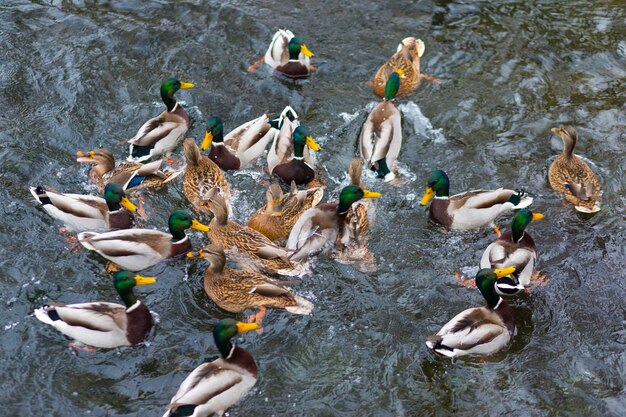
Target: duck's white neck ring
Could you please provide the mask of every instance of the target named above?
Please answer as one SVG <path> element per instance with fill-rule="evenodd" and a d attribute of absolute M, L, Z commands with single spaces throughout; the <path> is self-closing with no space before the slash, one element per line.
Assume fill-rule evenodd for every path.
<path fill-rule="evenodd" d="M 133 311 L 137 308 L 138 308 L 141 303 L 142 302 L 138 300 L 137 302 L 126 310 L 129 313 Z"/>

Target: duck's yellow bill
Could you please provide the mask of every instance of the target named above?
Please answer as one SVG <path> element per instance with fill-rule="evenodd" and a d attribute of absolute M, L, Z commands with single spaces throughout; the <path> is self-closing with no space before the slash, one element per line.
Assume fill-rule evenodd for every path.
<path fill-rule="evenodd" d="M 533 213 L 532 218 L 532 220 L 539 220 L 544 218 L 544 215 L 540 213 Z"/>
<path fill-rule="evenodd" d="M 309 50 L 307 46 L 304 44 L 302 45 L 301 46 L 301 51 L 304 55 L 308 57 L 312 57 L 314 54 L 313 52 Z"/>
<path fill-rule="evenodd" d="M 205 135 L 200 147 L 201 150 L 207 150 L 210 146 L 212 142 L 213 138 L 212 132 L 206 131 Z"/>
<path fill-rule="evenodd" d="M 77 162 L 93 162 L 93 158 L 96 152 L 92 151 L 86 152 L 79 151 L 75 153 L 78 158 L 77 157 Z"/>
<path fill-rule="evenodd" d="M 185 82 L 182 82 L 181 80 L 180 84 L 181 84 L 180 88 L 183 89 L 189 89 L 194 87 L 194 84 Z"/>
<path fill-rule="evenodd" d="M 404 70 L 403 70 L 400 68 L 399 68 L 394 71 L 395 72 L 401 77 L 404 77 Z"/>
<path fill-rule="evenodd" d="M 502 269 L 495 269 L 493 270 L 495 274 L 498 278 L 501 278 L 509 275 L 513 273 L 513 271 L 514 273 L 516 268 L 514 266 L 510 266 Z"/>
<path fill-rule="evenodd" d="M 255 322 L 249 323 L 237 322 L 237 328 L 239 333 L 242 333 L 258 329 L 259 328 L 259 324 Z"/>
<path fill-rule="evenodd" d="M 306 139 L 306 145 L 311 149 L 314 151 L 318 151 L 321 150 L 321 146 L 315 142 L 312 136 L 307 136 Z"/>
<path fill-rule="evenodd" d="M 197 251 L 189 251 L 186 255 L 187 258 L 198 258 L 202 257 L 202 251 L 201 249 Z"/>
<path fill-rule="evenodd" d="M 420 205 L 424 206 L 429 203 L 432 199 L 434 197 L 435 193 L 432 187 L 427 187 L 422 198 L 420 202 Z"/>
<path fill-rule="evenodd" d="M 382 194 L 381 193 L 365 190 L 363 190 L 363 197 L 361 198 L 378 198 L 382 196 Z"/>
<path fill-rule="evenodd" d="M 194 219 L 193 218 L 191 228 L 195 229 L 200 231 L 207 232 L 209 231 L 209 227 L 201 223 Z"/>
<path fill-rule="evenodd" d="M 140 275 L 136 275 L 134 278 L 136 286 L 137 285 L 148 285 L 153 284 L 157 281 L 155 277 L 145 277 Z"/>
<path fill-rule="evenodd" d="M 123 197 L 121 200 L 120 204 L 128 210 L 132 212 L 134 212 L 137 210 L 137 206 L 132 203 L 127 197 Z"/>

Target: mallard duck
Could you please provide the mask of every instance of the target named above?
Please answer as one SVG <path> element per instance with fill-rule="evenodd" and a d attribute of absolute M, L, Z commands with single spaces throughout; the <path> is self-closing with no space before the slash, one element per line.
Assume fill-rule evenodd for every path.
<path fill-rule="evenodd" d="M 420 59 L 425 51 L 425 46 L 422 40 L 411 37 L 407 37 L 398 45 L 397 50 L 389 60 L 379 68 L 375 76 L 374 80 L 368 83 L 373 87 L 373 93 L 381 97 L 385 96 L 386 85 L 389 77 L 395 70 L 399 69 L 403 70 L 402 83 L 397 95 L 400 96 L 410 93 L 416 89 L 422 77 L 437 83 L 440 81 L 425 74 L 420 74 Z"/>
<path fill-rule="evenodd" d="M 423 207 L 432 200 L 429 211 L 429 217 L 432 222 L 455 229 L 473 229 L 491 225 L 500 238 L 500 230 L 494 224 L 495 219 L 500 215 L 513 210 L 527 207 L 531 205 L 533 200 L 522 191 L 518 192 L 502 188 L 495 190 L 472 190 L 449 197 L 449 180 L 447 174 L 441 170 L 435 170 L 430 173 L 426 190 L 420 203 Z"/>
<path fill-rule="evenodd" d="M 264 57 L 264 62 L 278 73 L 294 79 L 307 77 L 312 68 L 309 58 L 314 55 L 303 42 L 301 38 L 295 36 L 291 31 L 281 29 L 276 32 L 268 49 Z"/>
<path fill-rule="evenodd" d="M 145 277 L 126 271 L 120 271 L 115 275 L 114 286 L 125 305 L 107 302 L 97 302 L 65 305 L 60 303 L 48 304 L 34 311 L 36 318 L 43 322 L 52 326 L 65 335 L 87 345 L 102 348 L 113 348 L 123 346 L 133 346 L 144 341 L 153 325 L 152 317 L 147 307 L 134 296 L 133 289 L 136 285 L 143 285 L 152 284 L 157 280 L 152 277 Z"/>
<path fill-rule="evenodd" d="M 238 322 L 232 319 L 221 319 L 213 330 L 214 341 L 220 353 L 220 357 L 212 362 L 204 363 L 196 368 L 182 383 L 176 393 L 167 406 L 168 410 L 162 417 L 188 416 L 195 417 L 206 417 L 216 414 L 220 417 L 255 385 L 257 378 L 257 367 L 253 357 L 248 351 L 232 344 L 230 340 L 238 334 L 258 329 L 258 323 L 246 323 Z"/>
<path fill-rule="evenodd" d="M 182 106 L 177 102 L 173 96 L 180 89 L 188 89 L 193 87 L 193 84 L 180 81 L 174 78 L 169 78 L 162 83 L 160 90 L 161 97 L 167 108 L 167 109 L 158 116 L 151 119 L 144 123 L 134 137 L 127 142 L 130 143 L 130 152 L 129 161 L 140 162 L 162 154 L 166 154 L 173 149 L 189 128 L 189 116 Z"/>
<path fill-rule="evenodd" d="M 374 214 L 374 206 L 371 199 L 361 199 L 351 205 L 345 217 L 344 225 L 341 229 L 336 241 L 337 254 L 335 258 L 338 261 L 344 263 L 352 263 L 356 262 L 365 270 L 370 271 L 375 269 L 375 260 L 369 251 L 367 245 L 369 238 L 369 231 L 373 224 Z M 364 187 L 361 181 L 362 167 L 363 163 L 360 158 L 354 158 L 348 168 L 348 174 L 352 185 L 363 189 Z"/>
<path fill-rule="evenodd" d="M 562 128 L 552 128 L 552 133 L 562 139 L 564 146 L 564 150 L 552 163 L 549 169 L 548 175 L 550 184 L 553 189 L 563 195 L 567 201 L 573 203 L 577 211 L 585 213 L 594 213 L 600 210 L 599 200 L 600 192 L 600 184 L 598 179 L 589 166 L 579 157 L 573 153 L 577 140 L 577 134 L 574 128 L 570 126 L 566 126 Z"/>
<path fill-rule="evenodd" d="M 503 269 L 511 266 L 515 267 L 515 273 L 498 279 L 495 288 L 500 295 L 514 295 L 530 286 L 537 256 L 535 242 L 525 229 L 532 221 L 544 218 L 542 213 L 533 213 L 526 209 L 521 209 L 512 217 L 511 231 L 505 232 L 502 237 L 491 243 L 483 253 L 480 263 L 480 268 L 492 268 Z"/>
<path fill-rule="evenodd" d="M 41 204 L 45 211 L 53 217 L 63 222 L 69 231 L 76 232 L 88 230 L 111 229 L 126 229 L 132 226 L 134 219 L 132 212 L 136 211 L 137 207 L 127 198 L 122 187 L 116 184 L 109 184 L 105 187 L 104 198 L 89 195 L 65 194 L 42 186 L 30 187 L 30 191 L 34 198 Z"/>
<path fill-rule="evenodd" d="M 379 178 L 384 178 L 385 183 L 392 180 L 396 177 L 392 171 L 393 165 L 399 154 L 402 143 L 401 113 L 396 106 L 394 99 L 399 88 L 402 70 L 398 69 L 389 76 L 386 86 L 385 99 L 374 108 L 367 118 L 361 132 L 359 142 L 360 151 L 369 168 L 377 171 Z"/>
<path fill-rule="evenodd" d="M 294 251 L 289 259 L 300 262 L 304 261 L 313 253 L 323 250 L 325 246 L 334 244 L 337 238 L 341 234 L 346 222 L 346 216 L 352 204 L 363 198 L 378 198 L 382 194 L 365 190 L 357 186 L 351 185 L 342 189 L 338 203 L 323 203 L 305 211 L 295 224 L 289 236 L 286 247 L 290 251 Z"/>
<path fill-rule="evenodd" d="M 189 252 L 186 257 L 193 258 L 203 258 L 210 262 L 204 276 L 204 289 L 208 296 L 221 308 L 230 312 L 241 312 L 247 309 L 266 307 L 284 309 L 292 313 L 309 315 L 314 305 L 307 300 L 294 294 L 288 287 L 289 283 L 277 281 L 251 270 L 232 269 L 225 266 L 226 262 L 226 256 L 221 246 L 215 245 L 210 245 L 196 252 Z"/>
<path fill-rule="evenodd" d="M 283 124 L 279 133 L 276 137 L 268 154 L 268 170 L 270 174 L 275 176 L 285 184 L 289 184 L 293 181 L 298 185 L 305 185 L 312 181 L 315 177 L 315 172 L 311 165 L 313 164 L 309 154 L 305 154 L 305 148 L 309 148 L 314 151 L 318 151 L 322 148 L 315 142 L 307 128 L 303 126 L 297 126 L 292 130 L 293 134 L 289 137 L 287 132 L 290 132 L 295 123 L 285 121 Z"/>
<path fill-rule="evenodd" d="M 298 275 L 303 272 L 302 267 L 289 261 L 287 251 L 274 243 L 262 234 L 251 228 L 228 219 L 227 212 L 227 206 L 223 198 L 217 194 L 215 188 L 206 196 L 209 209 L 214 215 L 209 224 L 208 236 L 210 241 L 223 247 L 231 258 L 252 268 L 257 268 L 266 273 L 286 275 Z"/>
<path fill-rule="evenodd" d="M 256 230 L 266 236 L 273 241 L 278 241 L 286 239 L 294 225 L 302 213 L 308 209 L 316 206 L 323 197 L 324 191 L 322 187 L 315 187 L 304 190 L 298 190 L 294 182 L 292 182 L 289 194 L 284 194 L 279 184 L 275 183 L 271 184 L 266 192 L 266 204 L 254 213 L 248 221 L 248 226 Z"/>
<path fill-rule="evenodd" d="M 427 337 L 426 345 L 436 353 L 449 357 L 457 357 L 467 355 L 489 355 L 496 352 L 508 344 L 515 333 L 515 324 L 512 309 L 496 292 L 494 288 L 497 279 L 508 275 L 514 272 L 514 266 L 503 269 L 481 269 L 476 276 L 476 284 L 483 296 L 487 302 L 487 306 L 467 309 L 457 315 L 445 325 L 441 329 L 437 334 Z"/>
<path fill-rule="evenodd" d="M 236 170 L 246 168 L 250 163 L 263 154 L 267 146 L 278 132 L 270 123 L 269 117 L 265 114 L 260 117 L 244 124 L 233 130 L 225 138 L 223 135 L 223 125 L 220 117 L 211 117 L 207 120 L 206 127 L 206 132 L 200 147 L 203 151 L 211 147 L 209 158 L 224 170 Z"/>
<path fill-rule="evenodd" d="M 191 244 L 184 230 L 191 228 L 202 231 L 208 231 L 207 226 L 200 223 L 184 211 L 174 211 L 169 218 L 169 233 L 151 229 L 132 229 L 113 231 L 101 233 L 89 232 L 78 233 L 78 241 L 89 250 L 95 251 L 105 258 L 125 269 L 133 271 L 139 271 L 152 266 L 168 258 L 183 254 L 191 250 Z"/>
<path fill-rule="evenodd" d="M 207 209 L 203 196 L 205 194 L 214 187 L 218 187 L 219 191 L 225 200 L 228 210 L 228 216 L 232 213 L 230 202 L 230 188 L 222 170 L 218 165 L 206 156 L 201 155 L 200 150 L 193 138 L 187 138 L 183 143 L 183 148 L 187 161 L 187 165 L 184 171 L 183 182 L 183 192 L 189 201 L 197 208 L 203 210 Z"/>
<path fill-rule="evenodd" d="M 76 153 L 78 162 L 85 163 L 95 163 L 96 165 L 90 169 L 89 176 L 95 185 L 101 190 L 109 183 L 119 184 L 125 190 L 134 191 L 145 188 L 153 189 L 162 186 L 177 177 L 183 171 L 161 171 L 162 159 L 145 164 L 124 161 L 117 165 L 111 151 L 104 149 L 97 149 L 99 150 L 84 152 L 80 151 Z"/>

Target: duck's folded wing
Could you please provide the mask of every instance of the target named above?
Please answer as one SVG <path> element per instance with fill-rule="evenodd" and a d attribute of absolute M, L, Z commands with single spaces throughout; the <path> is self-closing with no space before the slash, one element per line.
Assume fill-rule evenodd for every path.
<path fill-rule="evenodd" d="M 301 215 L 290 233 L 286 246 L 287 250 L 293 251 L 289 258 L 295 261 L 302 261 L 306 260 L 310 253 L 316 252 L 321 250 L 328 244 L 334 243 L 337 236 L 337 230 L 334 228 L 322 228 L 316 221 L 317 210 L 313 208 L 306 211 Z"/>
<path fill-rule="evenodd" d="M 441 337 L 441 344 L 453 349 L 468 350 L 477 345 L 488 343 L 497 337 L 505 330 L 500 323 L 492 319 L 490 314 L 485 312 L 485 308 L 473 308 L 465 311 L 457 315 L 440 330 L 436 335 Z"/>
<path fill-rule="evenodd" d="M 106 332 L 121 329 L 126 329 L 127 320 L 125 307 L 119 304 L 106 302 L 91 302 L 93 303 L 70 304 L 71 305 L 53 307 L 62 321 L 71 326 L 82 327 L 90 330 L 94 330 Z"/>
<path fill-rule="evenodd" d="M 194 405 L 198 405 L 206 403 L 212 398 L 228 390 L 242 381 L 242 375 L 226 365 L 220 364 L 224 361 L 219 361 L 203 364 L 198 367 L 184 380 L 175 396 L 167 407 L 171 409 L 175 409 L 179 406 L 189 404 Z"/>
<path fill-rule="evenodd" d="M 295 36 L 291 31 L 287 30 L 279 29 L 274 35 L 269 47 L 265 55 L 264 60 L 270 67 L 275 68 L 281 65 L 289 60 L 288 46 L 290 39 Z"/>
<path fill-rule="evenodd" d="M 126 257 L 135 255 L 167 257 L 169 254 L 171 235 L 157 230 L 143 229 L 128 229 L 102 233 L 83 232 L 78 235 L 79 242 L 88 249 L 96 251 L 109 257 Z"/>
<path fill-rule="evenodd" d="M 170 134 L 173 130 L 180 126 L 180 122 L 173 120 L 168 120 L 166 111 L 160 115 L 149 120 L 141 126 L 135 137 L 131 138 L 128 142 L 134 145 L 146 147 L 147 146 L 151 146 Z"/>

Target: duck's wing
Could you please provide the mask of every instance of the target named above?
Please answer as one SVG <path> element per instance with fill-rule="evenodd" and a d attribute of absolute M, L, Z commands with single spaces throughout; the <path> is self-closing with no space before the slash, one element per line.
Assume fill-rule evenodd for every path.
<path fill-rule="evenodd" d="M 264 61 L 272 68 L 275 68 L 283 64 L 289 60 L 288 46 L 291 39 L 295 36 L 291 31 L 283 29 L 279 29 L 274 35 L 269 47 L 264 57 Z"/>

